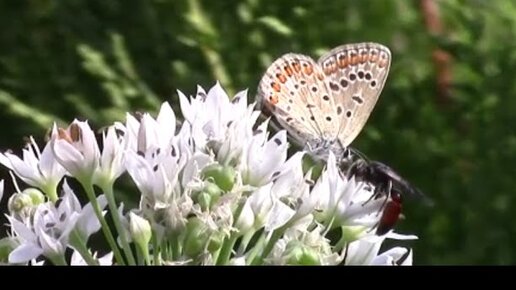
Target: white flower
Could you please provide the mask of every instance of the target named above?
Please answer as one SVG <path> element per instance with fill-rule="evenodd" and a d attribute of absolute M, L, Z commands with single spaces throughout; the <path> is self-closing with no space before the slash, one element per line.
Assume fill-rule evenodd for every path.
<path fill-rule="evenodd" d="M 271 181 L 272 177 L 280 168 L 284 164 L 287 157 L 287 151 L 288 147 L 286 130 L 280 131 L 268 141 L 266 139 L 266 134 L 258 134 L 252 138 L 250 143 L 247 148 L 243 151 L 242 162 L 239 169 L 241 170 L 244 182 L 254 186 L 260 186 L 266 184 Z M 265 130 L 263 125 L 267 126 L 267 121 L 256 130 Z"/>
<path fill-rule="evenodd" d="M 405 266 L 408 265 L 412 265 L 412 250 L 407 248 L 399 247 L 395 247 L 388 250 L 375 257 L 372 261 L 372 265 L 401 265 Z"/>
<path fill-rule="evenodd" d="M 189 125 L 194 143 L 193 147 L 204 151 L 207 147 L 215 152 L 218 161 L 223 164 L 227 164 L 239 159 L 247 140 L 253 135 L 252 126 L 256 121 L 260 113 L 253 110 L 254 105 L 247 106 L 246 91 L 240 92 L 231 100 L 218 82 L 207 94 L 202 88 L 198 87 L 198 91 L 195 98 L 190 98 L 190 103 L 184 94 L 178 91 L 181 108 L 185 121 L 185 125 Z"/>
<path fill-rule="evenodd" d="M 30 141 L 23 150 L 23 159 L 21 159 L 17 156 L 8 152 L 0 154 L 0 163 L 11 170 L 24 182 L 32 186 L 40 189 L 46 193 L 50 193 L 55 192 L 55 189 L 65 173 L 65 169 L 58 163 L 52 151 L 50 143 L 46 144 L 42 152 L 32 137 L 30 137 Z M 55 130 L 51 134 L 53 138 L 58 134 Z"/>
<path fill-rule="evenodd" d="M 174 136 L 174 130 L 175 118 L 173 113 L 168 105 L 163 105 L 156 121 L 149 114 L 143 114 L 139 121 L 130 116 L 127 117 L 126 125 L 118 124 L 118 129 L 122 130 L 126 139 L 125 167 L 141 193 L 140 208 L 144 217 L 150 220 L 154 227 L 160 227 L 160 233 L 166 227 L 173 231 L 184 226 L 186 216 L 190 211 L 192 204 L 189 194 L 185 194 L 188 183 L 199 176 L 199 166 L 205 166 L 211 159 L 205 154 L 200 152 L 193 155 L 188 145 L 182 141 L 189 138 L 187 129 L 182 129 L 178 135 Z"/>
<path fill-rule="evenodd" d="M 76 227 L 78 219 L 82 221 L 77 228 L 79 232 L 83 232 L 83 235 L 87 237 L 95 226 L 90 225 L 95 223 L 89 215 L 92 215 L 91 211 L 86 206 L 83 211 L 78 200 L 65 183 L 65 192 L 57 209 L 53 203 L 49 202 L 38 205 L 34 212 L 32 219 L 27 219 L 22 222 L 11 216 L 8 217 L 13 231 L 19 239 L 20 245 L 9 255 L 9 262 L 14 263 L 23 263 L 42 255 L 50 258 L 58 256 L 63 256 L 68 244 L 69 234 Z M 107 204 L 101 200 L 101 206 L 103 207 Z"/>
<path fill-rule="evenodd" d="M 408 255 L 404 261 L 401 261 L 403 265 L 412 265 L 412 253 L 409 249 L 397 247 L 391 249 L 383 253 L 379 253 L 380 248 L 385 238 L 383 237 L 371 237 L 369 238 L 364 238 L 350 243 L 347 248 L 344 263 L 347 265 L 397 265 L 399 260 L 409 251 Z"/>
<path fill-rule="evenodd" d="M 51 146 L 55 156 L 59 163 L 73 176 L 84 181 L 91 181 L 95 172 L 99 166 L 100 160 L 100 152 L 98 144 L 95 138 L 94 133 L 86 122 L 74 120 L 67 129 L 56 129 L 56 125 L 54 123 L 53 132 L 58 131 L 57 135 L 53 134 L 51 142 Z"/>
<path fill-rule="evenodd" d="M 302 159 L 305 153 L 299 152 L 291 157 L 281 168 L 273 184 L 271 189 L 273 197 L 273 205 L 270 210 L 269 217 L 265 225 L 265 230 L 270 231 L 274 230 L 288 223 L 293 223 L 297 220 L 311 213 L 315 205 L 309 193 L 309 178 L 311 171 L 304 175 L 302 169 Z"/>
<path fill-rule="evenodd" d="M 168 148 L 174 136 L 176 128 L 176 120 L 175 115 L 170 106 L 167 102 L 163 103 L 156 119 L 154 119 L 147 113 L 142 114 L 138 120 L 133 116 L 129 114 L 126 115 L 126 121 L 125 125 L 118 122 L 115 124 L 115 128 L 122 131 L 124 134 L 126 149 L 137 152 L 140 151 L 144 153 L 153 148 Z"/>
<path fill-rule="evenodd" d="M 127 138 L 121 138 L 117 136 L 115 126 L 111 126 L 103 134 L 103 147 L 100 158 L 99 166 L 95 175 L 95 183 L 100 184 L 109 184 L 113 182 L 125 171 L 124 152 L 124 146 L 123 142 L 127 140 Z"/>
<path fill-rule="evenodd" d="M 380 211 L 384 202 L 383 198 L 375 200 L 370 198 L 373 193 L 368 185 L 363 182 L 356 182 L 354 178 L 348 179 L 339 172 L 334 154 L 330 151 L 326 168 L 322 173 L 311 192 L 311 196 L 317 198 L 317 211 L 316 218 L 320 221 L 331 221 L 330 227 L 351 226 L 362 226 L 362 231 L 358 233 L 357 238 L 362 234 L 364 234 L 378 222 L 381 216 Z"/>

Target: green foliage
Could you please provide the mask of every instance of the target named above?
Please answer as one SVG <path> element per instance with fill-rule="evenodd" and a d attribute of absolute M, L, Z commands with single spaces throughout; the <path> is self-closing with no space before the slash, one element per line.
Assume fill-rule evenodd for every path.
<path fill-rule="evenodd" d="M 406 219 L 399 224 L 399 231 L 419 234 L 420 240 L 413 243 L 415 264 L 514 264 L 516 260 L 516 229 L 509 209 L 516 205 L 515 186 L 516 132 L 513 128 L 516 121 L 516 84 L 513 80 L 516 70 L 516 3 L 511 0 L 488 1 L 472 0 L 434 1 L 439 5 L 444 34 L 434 36 L 426 27 L 419 1 L 361 1 L 257 0 L 235 1 L 167 0 L 94 1 L 76 0 L 65 1 L 48 0 L 44 1 L 0 1 L 0 89 L 2 148 L 19 147 L 23 136 L 35 135 L 40 141 L 54 120 L 62 124 L 76 118 L 88 119 L 96 129 L 124 118 L 125 112 L 139 110 L 155 112 L 162 101 L 167 100 L 177 107 L 177 89 L 189 94 L 195 93 L 196 85 L 209 87 L 219 80 L 230 94 L 248 87 L 251 101 L 262 73 L 275 58 L 290 51 L 317 56 L 339 44 L 374 40 L 389 46 L 393 53 L 392 69 L 381 97 L 366 127 L 353 145 L 372 158 L 390 165 L 434 200 L 436 206 L 428 207 L 417 201 L 406 199 L 404 205 Z M 431 55 L 437 47 L 451 54 L 452 81 L 447 94 L 442 95 L 437 86 L 437 72 Z"/>

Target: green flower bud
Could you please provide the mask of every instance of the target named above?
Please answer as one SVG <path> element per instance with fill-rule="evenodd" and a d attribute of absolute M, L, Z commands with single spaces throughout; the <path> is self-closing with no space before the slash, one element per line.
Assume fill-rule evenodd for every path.
<path fill-rule="evenodd" d="M 215 184 L 208 182 L 206 182 L 204 188 L 203 187 L 203 192 L 205 192 L 209 194 L 213 198 L 217 198 L 221 196 L 222 194 L 222 190 Z"/>
<path fill-rule="evenodd" d="M 0 262 L 4 263 L 8 263 L 8 258 L 10 254 L 17 246 L 17 244 L 14 239 L 10 237 L 7 237 L 0 240 Z"/>
<path fill-rule="evenodd" d="M 192 217 L 194 218 L 190 218 L 186 228 L 186 233 L 184 241 L 184 252 L 187 256 L 192 257 L 196 257 L 204 251 L 208 238 L 208 233 L 204 224 L 196 217 Z"/>
<path fill-rule="evenodd" d="M 318 252 L 311 248 L 309 248 L 301 244 L 297 244 L 299 245 L 294 246 L 288 251 L 287 256 L 287 264 L 292 265 L 320 265 L 320 261 L 319 257 Z"/>
<path fill-rule="evenodd" d="M 210 238 L 210 240 L 208 246 L 208 251 L 212 253 L 216 251 L 221 247 L 225 237 L 223 233 L 214 233 Z"/>
<path fill-rule="evenodd" d="M 219 199 L 222 194 L 222 190 L 216 185 L 210 182 L 206 182 L 204 187 L 202 191 L 193 193 L 192 196 L 193 201 L 201 206 L 202 210 L 206 210 L 212 207 Z"/>
<path fill-rule="evenodd" d="M 230 191 L 233 187 L 235 182 L 236 172 L 234 168 L 229 166 L 224 166 L 217 164 L 213 164 L 206 167 L 203 171 L 203 175 L 205 179 L 212 179 L 217 186 L 224 191 Z"/>
<path fill-rule="evenodd" d="M 8 208 L 11 213 L 17 213 L 21 212 L 24 208 L 32 207 L 33 204 L 32 199 L 29 195 L 21 193 L 14 193 L 10 198 L 8 202 Z"/>
<path fill-rule="evenodd" d="M 149 222 L 145 219 L 137 215 L 130 211 L 129 215 L 130 219 L 129 226 L 130 233 L 132 238 L 135 242 L 137 244 L 142 248 L 146 248 L 151 239 L 152 235 L 152 230 Z"/>
<path fill-rule="evenodd" d="M 32 201 L 32 205 L 37 205 L 41 204 L 45 202 L 45 196 L 39 189 L 35 188 L 28 188 L 24 190 L 23 190 L 22 194 L 26 195 L 30 197 Z"/>
<path fill-rule="evenodd" d="M 210 195 L 208 193 L 204 192 L 201 192 L 197 194 L 196 202 L 201 206 L 201 209 L 205 211 L 210 208 L 212 199 Z"/>

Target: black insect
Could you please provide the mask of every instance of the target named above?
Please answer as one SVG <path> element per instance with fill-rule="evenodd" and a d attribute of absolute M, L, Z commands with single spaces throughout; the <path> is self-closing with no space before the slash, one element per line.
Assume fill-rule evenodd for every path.
<path fill-rule="evenodd" d="M 363 159 L 358 160 L 353 162 L 347 171 L 348 178 L 354 175 L 358 180 L 366 181 L 375 185 L 375 190 L 374 194 L 377 195 L 387 194 L 391 192 L 391 188 L 401 193 L 417 198 L 428 199 L 420 190 L 409 183 L 390 167 L 378 161 L 367 161 Z"/>
<path fill-rule="evenodd" d="M 356 150 L 354 150 L 355 156 L 349 153 L 343 160 L 347 160 L 341 164 L 341 170 L 347 173 L 348 177 L 354 176 L 358 180 L 367 182 L 374 186 L 374 191 L 371 197 L 367 202 L 372 199 L 385 198 L 385 201 L 380 210 L 382 215 L 376 229 L 376 234 L 381 235 L 385 234 L 393 228 L 400 217 L 402 212 L 402 195 L 406 195 L 412 197 L 424 200 L 431 205 L 431 201 L 417 188 L 412 185 L 389 166 L 377 161 L 368 161 L 365 156 Z M 360 154 L 360 158 L 354 158 Z"/>

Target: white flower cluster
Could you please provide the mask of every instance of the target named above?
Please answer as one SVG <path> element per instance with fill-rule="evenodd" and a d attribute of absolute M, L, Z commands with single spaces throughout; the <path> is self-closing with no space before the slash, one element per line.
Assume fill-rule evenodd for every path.
<path fill-rule="evenodd" d="M 256 124 L 260 113 L 247 103 L 247 92 L 240 92 L 231 100 L 218 83 L 206 93 L 200 86 L 196 96 L 189 99 L 179 91 L 180 106 L 184 120 L 179 127 L 175 115 L 168 102 L 163 104 L 156 119 L 147 113 L 136 116 L 128 114 L 125 123 L 115 123 L 102 134 L 102 150 L 88 124 L 76 120 L 66 129 L 54 127 L 49 141 L 41 152 L 33 140 L 23 152 L 23 159 L 11 153 L 0 154 L 0 163 L 9 168 L 28 187 L 22 191 L 16 186 L 16 192 L 10 197 L 8 218 L 11 231 L 0 243 L 0 261 L 13 264 L 134 265 L 179 265 L 186 264 L 209 265 L 350 265 L 392 265 L 412 263 L 412 251 L 398 246 L 380 254 L 380 247 L 386 238 L 413 239 L 417 237 L 395 234 L 392 230 L 379 237 L 374 230 L 380 220 L 384 199 L 371 199 L 373 186 L 345 176 L 338 169 L 335 158 L 331 152 L 320 175 L 314 177 L 312 170 L 303 170 L 303 151 L 289 156 L 286 130 L 269 136 L 268 121 Z M 139 193 L 138 208 L 125 209 L 114 182 L 127 171 Z M 110 249 L 108 254 L 98 259 L 94 250 L 88 247 L 89 236 L 101 229 Z M 66 181 L 73 177 L 81 186 L 73 191 Z M 91 201 L 82 207 L 76 195 L 80 194 Z M 114 223 L 110 226 L 104 216 L 109 212 Z"/>

